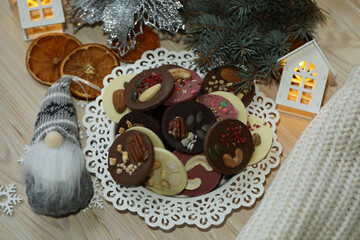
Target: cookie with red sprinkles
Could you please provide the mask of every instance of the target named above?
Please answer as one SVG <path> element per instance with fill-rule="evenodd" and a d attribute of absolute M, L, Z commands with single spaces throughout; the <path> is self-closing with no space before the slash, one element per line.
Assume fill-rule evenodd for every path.
<path fill-rule="evenodd" d="M 171 67 L 167 70 L 171 73 L 175 80 L 174 85 L 174 90 L 172 94 L 166 101 L 163 105 L 171 106 L 179 102 L 191 100 L 193 99 L 200 93 L 202 81 L 200 76 L 196 72 L 192 70 L 179 67 Z"/>
<path fill-rule="evenodd" d="M 160 68 L 155 68 L 153 69 L 145 70 L 134 77 L 130 81 L 125 88 L 124 99 L 126 106 L 134 110 L 143 111 L 148 111 L 153 109 L 157 107 L 163 103 L 169 98 L 173 91 L 174 87 L 174 79 L 170 72 Z"/>
<path fill-rule="evenodd" d="M 213 169 L 223 174 L 235 174 L 241 172 L 246 167 L 252 156 L 254 149 L 253 138 L 247 126 L 238 120 L 234 119 L 225 119 L 214 124 L 207 132 L 204 142 L 204 150 L 207 160 Z"/>

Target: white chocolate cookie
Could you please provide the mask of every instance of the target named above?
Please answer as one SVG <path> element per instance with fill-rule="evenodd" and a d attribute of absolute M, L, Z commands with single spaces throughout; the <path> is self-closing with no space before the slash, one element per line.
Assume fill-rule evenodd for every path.
<path fill-rule="evenodd" d="M 167 150 L 160 148 L 154 148 L 155 152 L 155 161 L 153 169 L 150 175 L 150 178 L 146 181 L 146 185 L 148 188 L 156 193 L 163 195 L 175 195 L 179 193 L 184 189 L 187 184 L 188 180 L 186 171 L 184 166 L 180 160 L 172 153 Z"/>
<path fill-rule="evenodd" d="M 102 96 L 102 104 L 105 112 L 109 118 L 113 121 L 117 123 L 120 121 L 121 117 L 130 112 L 131 111 L 127 106 L 124 111 L 120 113 L 116 111 L 113 101 L 113 95 L 115 91 L 120 89 L 124 91 L 125 87 L 124 84 L 130 81 L 135 75 L 136 74 L 126 74 L 118 77 L 112 80 L 106 87 Z"/>
<path fill-rule="evenodd" d="M 254 139 L 254 134 L 258 134 L 257 138 L 258 139 L 254 141 L 254 144 L 255 150 L 248 165 L 251 165 L 259 162 L 266 157 L 266 156 L 270 150 L 272 145 L 272 133 L 269 124 L 262 119 L 256 116 L 251 115 L 248 118 L 247 126 L 249 129 Z M 258 143 L 259 145 L 256 144 Z"/>

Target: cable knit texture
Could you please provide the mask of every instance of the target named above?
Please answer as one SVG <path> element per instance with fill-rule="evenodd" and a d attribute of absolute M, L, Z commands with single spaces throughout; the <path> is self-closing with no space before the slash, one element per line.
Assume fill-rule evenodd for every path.
<path fill-rule="evenodd" d="M 80 146 L 78 125 L 76 113 L 76 109 L 74 107 L 74 103 L 70 91 L 70 85 L 72 81 L 72 76 L 65 75 L 65 76 L 56 81 L 48 90 L 45 95 L 41 108 L 36 120 L 32 143 L 37 142 L 44 138 L 47 133 L 51 131 L 56 131 L 60 133 L 65 137 L 70 140 L 74 143 Z"/>
<path fill-rule="evenodd" d="M 309 125 L 300 138 L 279 171 L 265 195 L 261 203 L 242 230 L 237 239 L 349 239 L 360 239 L 360 95 L 360 65 L 357 65 L 350 73 L 347 81 L 342 88 L 338 90 Z"/>

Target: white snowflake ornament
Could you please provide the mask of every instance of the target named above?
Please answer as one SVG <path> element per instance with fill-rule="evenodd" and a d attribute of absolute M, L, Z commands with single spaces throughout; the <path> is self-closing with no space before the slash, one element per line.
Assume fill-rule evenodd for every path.
<path fill-rule="evenodd" d="M 82 108 L 85 108 L 88 103 L 88 102 L 83 100 L 79 100 L 76 104 L 78 106 Z"/>
<path fill-rule="evenodd" d="M 22 157 L 18 159 L 17 161 L 21 166 L 23 164 L 24 160 L 24 158 Z"/>
<path fill-rule="evenodd" d="M 0 200 L 1 198 L 0 205 L 0 212 L 3 212 L 7 214 L 8 215 L 12 215 L 14 206 L 15 205 L 21 201 L 23 200 L 23 199 L 15 194 L 16 190 L 16 188 L 15 184 L 10 184 L 10 186 L 9 186 L 4 189 L 4 188 L 1 184 L 0 187 Z"/>

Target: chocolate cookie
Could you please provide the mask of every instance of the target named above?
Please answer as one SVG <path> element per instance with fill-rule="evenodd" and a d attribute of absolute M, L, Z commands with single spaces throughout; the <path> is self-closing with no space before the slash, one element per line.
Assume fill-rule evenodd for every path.
<path fill-rule="evenodd" d="M 165 141 L 173 148 L 185 154 L 198 154 L 203 152 L 204 147 L 203 145 L 205 136 L 207 131 L 216 121 L 216 117 L 210 109 L 201 103 L 194 101 L 184 101 L 173 106 L 165 112 L 162 123 L 162 131 Z"/>
<path fill-rule="evenodd" d="M 144 133 L 149 137 L 153 144 L 153 147 L 161 148 L 165 149 L 165 147 L 162 140 L 157 136 L 154 132 L 147 128 L 139 126 L 134 126 L 130 129 L 132 130 L 136 130 Z"/>
<path fill-rule="evenodd" d="M 133 112 L 128 113 L 122 117 L 116 127 L 116 133 L 123 132 L 123 130 L 126 130 L 134 126 L 140 126 L 145 127 L 149 129 L 155 133 L 158 137 L 162 139 L 162 133 L 161 131 L 159 122 L 153 117 L 149 114 L 137 111 L 133 111 Z"/>
<path fill-rule="evenodd" d="M 116 182 L 122 185 L 136 185 L 142 183 L 146 178 L 150 172 L 154 164 L 154 150 L 153 145 L 151 141 L 147 135 L 139 131 L 132 130 L 128 130 L 117 137 L 114 141 L 109 150 L 108 159 L 108 169 L 111 175 Z"/>
<path fill-rule="evenodd" d="M 215 124 L 209 129 L 204 142 L 205 155 L 210 165 L 217 171 L 224 174 L 233 174 L 241 172 L 246 166 L 250 160 L 254 151 L 254 146 L 252 136 L 247 126 L 238 120 L 232 119 L 225 119 Z"/>
<path fill-rule="evenodd" d="M 206 95 L 201 95 L 197 97 L 197 101 L 203 104 L 212 110 L 218 121 L 225 119 L 236 119 L 238 118 L 238 114 L 237 110 L 229 99 L 219 95 L 209 94 L 204 94 Z"/>
<path fill-rule="evenodd" d="M 234 75 L 240 70 L 236 66 L 226 65 L 225 66 L 221 66 L 213 69 L 207 73 L 203 80 L 202 85 L 202 94 L 210 93 L 216 91 L 224 91 L 232 93 L 240 98 L 245 106 L 246 108 L 250 104 L 255 94 L 255 87 L 253 86 L 249 92 L 246 88 L 241 93 L 236 92 L 237 87 L 235 85 L 243 80 L 239 77 Z"/>
<path fill-rule="evenodd" d="M 175 150 L 174 153 L 184 165 L 187 172 L 188 180 L 187 184 L 185 188 L 181 193 L 181 194 L 189 196 L 197 196 L 205 194 L 209 192 L 215 188 L 219 182 L 221 178 L 221 174 L 213 170 L 213 169 L 209 164 L 206 159 L 205 155 L 189 155 L 183 154 Z"/>
<path fill-rule="evenodd" d="M 247 115 L 248 117 L 247 111 L 244 105 L 240 99 L 234 95 L 228 92 L 222 91 L 217 91 L 212 93 L 209 95 L 213 95 L 220 96 L 227 99 L 236 109 L 237 115 L 237 119 L 241 121 L 242 123 L 246 124 L 247 120 Z"/>
<path fill-rule="evenodd" d="M 252 115 L 248 117 L 248 119 L 247 126 L 251 133 L 253 137 L 254 147 L 255 149 L 253 154 L 248 165 L 251 165 L 259 162 L 264 159 L 269 152 L 271 148 L 272 144 L 272 134 L 271 129 L 268 123 L 264 120 L 256 116 Z"/>
<path fill-rule="evenodd" d="M 172 94 L 164 103 L 165 106 L 171 106 L 179 102 L 191 100 L 195 98 L 199 93 L 201 89 L 201 79 L 200 77 L 195 71 L 183 68 L 178 67 L 176 68 L 169 68 L 168 70 L 172 75 L 173 76 L 175 81 L 174 84 L 174 90 Z"/>
<path fill-rule="evenodd" d="M 154 68 L 156 69 L 152 69 L 146 70 L 135 76 L 125 87 L 124 100 L 127 106 L 133 110 L 144 111 L 148 111 L 153 109 L 160 105 L 168 99 L 172 93 L 174 88 L 174 79 L 170 73 L 163 69 Z"/>
<path fill-rule="evenodd" d="M 158 67 L 157 68 L 161 70 L 168 70 L 172 68 L 181 68 L 183 67 L 173 64 L 164 64 L 166 65 L 162 65 Z"/>

